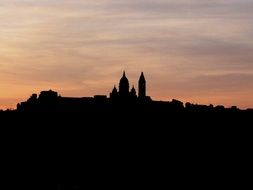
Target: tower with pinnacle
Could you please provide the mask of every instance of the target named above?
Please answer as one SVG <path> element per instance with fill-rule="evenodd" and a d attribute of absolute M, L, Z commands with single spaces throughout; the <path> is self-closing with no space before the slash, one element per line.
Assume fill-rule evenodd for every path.
<path fill-rule="evenodd" d="M 146 81 L 144 75 L 144 73 L 142 71 L 140 78 L 139 79 L 138 86 L 139 84 L 138 89 L 139 87 L 138 92 L 138 97 L 141 98 L 141 99 L 146 97 Z"/>

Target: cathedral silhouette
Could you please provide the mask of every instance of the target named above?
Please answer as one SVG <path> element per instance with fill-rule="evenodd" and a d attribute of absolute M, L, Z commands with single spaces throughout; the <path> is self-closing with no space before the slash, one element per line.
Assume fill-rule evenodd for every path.
<path fill-rule="evenodd" d="M 34 112 L 65 112 L 69 113 L 73 112 L 90 113 L 101 112 L 106 113 L 122 111 L 128 112 L 136 112 L 140 113 L 149 112 L 157 114 L 157 113 L 180 112 L 222 112 L 226 111 L 231 112 L 236 112 L 240 111 L 235 105 L 230 108 L 226 108 L 222 105 L 213 106 L 212 104 L 208 105 L 203 105 L 193 104 L 188 102 L 184 104 L 184 103 L 178 100 L 174 99 L 171 101 L 162 101 L 152 100 L 150 96 L 147 96 L 147 83 L 143 72 L 141 72 L 138 82 L 138 96 L 134 86 L 130 89 L 129 81 L 124 70 L 124 72 L 119 82 L 118 90 L 115 85 L 109 95 L 96 95 L 92 97 L 64 97 L 60 96 L 57 92 L 51 90 L 45 91 L 40 92 L 39 97 L 37 94 L 33 94 L 27 101 L 19 103 L 17 106 L 17 111 Z M 252 111 L 252 109 L 247 109 L 247 111 Z"/>
<path fill-rule="evenodd" d="M 59 96 L 57 92 L 51 90 L 47 91 L 42 91 L 39 95 L 33 94 L 27 101 L 19 103 L 17 106 L 17 111 L 47 111 L 45 112 L 52 111 L 76 111 L 80 112 L 99 111 L 103 110 L 104 111 L 112 110 L 114 107 L 119 109 L 123 104 L 126 109 L 127 105 L 135 106 L 139 104 L 147 104 L 152 102 L 151 98 L 146 95 L 146 81 L 143 71 L 141 74 L 138 83 L 138 97 L 136 91 L 134 85 L 130 91 L 129 79 L 126 76 L 125 70 L 120 80 L 118 90 L 115 85 L 108 97 L 105 95 L 96 95 L 93 97 L 82 97 L 78 98 L 74 97 L 65 97 Z"/>
<path fill-rule="evenodd" d="M 124 100 L 137 98 L 137 96 L 136 91 L 134 85 L 130 91 L 129 90 L 129 82 L 126 76 L 125 72 L 124 70 L 122 78 L 120 79 L 119 86 L 119 92 L 116 87 L 115 85 L 110 95 L 110 98 L 113 99 L 122 99 Z M 138 85 L 138 98 L 141 99 L 145 99 L 146 97 L 146 81 L 144 75 L 143 71 L 139 79 Z"/>

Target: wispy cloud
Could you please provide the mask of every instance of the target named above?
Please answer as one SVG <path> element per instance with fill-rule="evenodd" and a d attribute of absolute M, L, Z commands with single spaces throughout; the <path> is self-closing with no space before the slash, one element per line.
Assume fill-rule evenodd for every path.
<path fill-rule="evenodd" d="M 60 90 L 63 95 L 80 96 L 91 95 L 95 93 L 106 93 L 116 83 L 123 69 L 127 70 L 133 84 L 135 83 L 140 71 L 145 71 L 149 80 L 149 93 L 156 98 L 183 98 L 193 96 L 192 100 L 202 103 L 210 102 L 210 97 L 203 95 L 213 94 L 211 100 L 218 102 L 223 101 L 230 91 L 231 98 L 224 103 L 228 105 L 236 104 L 243 106 L 253 107 L 253 102 L 242 103 L 241 96 L 235 94 L 239 91 L 245 94 L 252 94 L 252 86 L 253 58 L 252 53 L 253 47 L 252 0 L 161 0 L 137 0 L 133 1 L 117 0 L 45 0 L 41 1 L 27 0 L 0 0 L 0 91 L 0 98 L 19 97 L 24 98 L 30 95 L 31 91 L 50 88 Z M 224 89 L 222 92 L 216 89 Z"/>

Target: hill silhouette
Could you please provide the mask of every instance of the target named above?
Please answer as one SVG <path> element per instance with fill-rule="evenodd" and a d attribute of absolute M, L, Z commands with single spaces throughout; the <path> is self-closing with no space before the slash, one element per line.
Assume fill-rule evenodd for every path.
<path fill-rule="evenodd" d="M 5 118 L 9 125 L 18 122 L 18 126 L 23 123 L 28 126 L 40 125 L 51 130 L 60 126 L 94 126 L 107 127 L 105 126 L 117 127 L 140 128 L 149 126 L 152 124 L 155 126 L 166 126 L 170 127 L 174 123 L 183 126 L 196 126 L 211 125 L 215 127 L 220 126 L 226 127 L 237 124 L 240 125 L 247 122 L 253 115 L 253 109 L 240 110 L 235 106 L 227 108 L 221 105 L 216 106 L 210 105 L 202 105 L 187 103 L 174 99 L 171 101 L 158 101 L 154 100 L 149 96 L 147 96 L 146 80 L 143 71 L 141 74 L 138 83 L 138 92 L 136 92 L 134 85 L 130 91 L 129 81 L 124 71 L 119 83 L 119 87 L 114 86 L 109 96 L 103 95 L 96 95 L 93 97 L 63 97 L 58 95 L 58 93 L 52 90 L 40 92 L 40 95 L 32 94 L 28 100 L 17 104 L 17 109 L 9 111 L 0 112 L 4 121 Z"/>
<path fill-rule="evenodd" d="M 145 184 L 150 187 L 157 188 L 166 186 L 168 177 L 163 173 L 169 173 L 170 183 L 176 185 L 181 184 L 182 180 L 193 186 L 200 185 L 200 181 L 208 183 L 213 183 L 211 176 L 204 178 L 222 167 L 230 174 L 236 169 L 235 165 L 238 161 L 238 155 L 246 159 L 251 137 L 251 122 L 253 114 L 251 109 L 241 110 L 236 107 L 227 108 L 221 106 L 185 104 L 177 100 L 167 101 L 156 101 L 147 95 L 146 88 L 146 82 L 143 72 L 140 76 L 138 90 L 138 96 L 134 87 L 130 90 L 128 80 L 124 72 L 119 84 L 119 89 L 115 86 L 109 96 L 99 95 L 78 98 L 62 97 L 52 90 L 42 91 L 39 95 L 33 94 L 27 101 L 19 103 L 16 110 L 0 112 L 1 127 L 3 146 L 2 151 L 4 178 L 10 189 L 24 188 L 29 189 L 56 189 L 60 190 L 111 187 L 133 187 L 135 182 L 141 187 Z M 197 180 L 190 177 L 196 173 Z M 222 178 L 224 174 L 214 173 Z"/>

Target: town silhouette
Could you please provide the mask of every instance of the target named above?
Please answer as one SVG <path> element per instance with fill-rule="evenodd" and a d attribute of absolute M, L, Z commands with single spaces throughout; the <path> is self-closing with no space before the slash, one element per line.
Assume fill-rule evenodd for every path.
<path fill-rule="evenodd" d="M 180 171 L 185 170 L 190 164 L 189 173 L 185 176 L 189 177 L 197 167 L 201 168 L 205 163 L 204 156 L 210 157 L 210 169 L 217 167 L 215 155 L 219 157 L 228 151 L 234 152 L 237 148 L 241 150 L 246 145 L 238 146 L 244 141 L 251 138 L 244 138 L 245 132 L 250 125 L 253 117 L 252 109 L 241 110 L 234 106 L 227 109 L 223 106 L 203 105 L 184 103 L 175 99 L 171 101 L 157 101 L 148 96 L 147 83 L 143 72 L 141 73 L 138 82 L 138 91 L 133 87 L 131 88 L 125 72 L 124 71 L 117 89 L 115 85 L 109 95 L 96 95 L 92 97 L 82 97 L 78 98 L 68 97 L 63 97 L 53 90 L 43 91 L 38 95 L 33 93 L 27 101 L 16 104 L 18 109 L 0 112 L 0 119 L 4 145 L 2 150 L 3 166 L 2 170 L 5 176 L 11 176 L 11 183 L 6 182 L 10 189 L 67 190 L 79 190 L 91 187 L 95 188 L 108 187 L 120 187 L 129 183 L 128 177 L 132 177 L 140 182 L 141 178 L 151 181 L 163 178 L 163 173 L 154 168 L 158 168 L 172 173 L 172 179 L 181 175 Z M 157 188 L 159 183 L 155 183 L 153 187 Z M 236 138 L 237 144 L 231 144 Z M 132 172 L 139 168 L 140 172 Z M 182 180 L 174 182 L 178 185 Z M 230 156 L 226 161 L 231 160 Z"/>
<path fill-rule="evenodd" d="M 38 112 L 45 113 L 50 112 L 61 113 L 98 113 L 103 112 L 105 113 L 122 111 L 139 112 L 139 114 L 146 112 L 147 113 L 161 113 L 186 112 L 190 113 L 195 112 L 225 113 L 234 112 L 252 112 L 252 109 L 242 110 L 238 109 L 235 105 L 229 108 L 226 108 L 222 105 L 215 106 L 211 105 L 203 105 L 193 104 L 188 102 L 184 104 L 184 103 L 178 100 L 174 99 L 171 101 L 158 101 L 154 100 L 149 96 L 147 96 L 147 84 L 143 71 L 141 74 L 138 83 L 138 95 L 134 86 L 130 90 L 130 86 L 129 81 L 124 70 L 122 77 L 119 82 L 119 87 L 114 86 L 108 98 L 106 95 L 96 95 L 93 97 L 82 97 L 78 98 L 70 97 L 63 97 L 58 95 L 58 93 L 52 90 L 40 92 L 39 96 L 36 94 L 32 94 L 28 100 L 24 102 L 18 103 L 16 111 L 21 112 Z"/>

